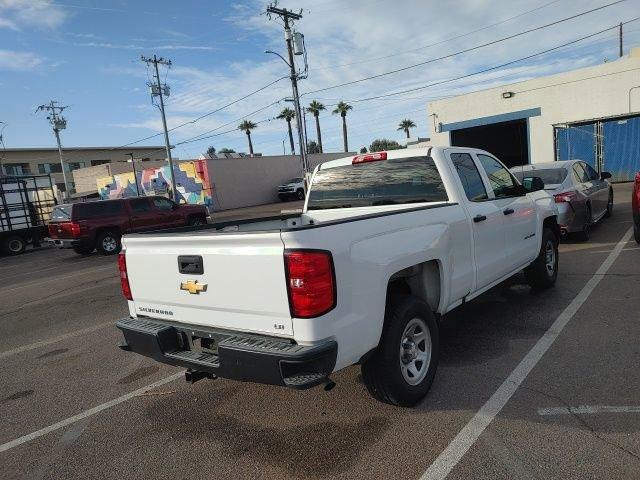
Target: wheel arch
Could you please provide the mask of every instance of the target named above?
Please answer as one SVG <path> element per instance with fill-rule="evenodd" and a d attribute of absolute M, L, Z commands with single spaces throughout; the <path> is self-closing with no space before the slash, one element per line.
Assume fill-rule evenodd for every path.
<path fill-rule="evenodd" d="M 387 301 L 396 294 L 410 294 L 426 302 L 432 311 L 437 312 L 441 305 L 443 288 L 442 281 L 442 270 L 439 260 L 433 259 L 416 264 L 402 269 L 392 274 L 388 280 L 387 285 Z"/>

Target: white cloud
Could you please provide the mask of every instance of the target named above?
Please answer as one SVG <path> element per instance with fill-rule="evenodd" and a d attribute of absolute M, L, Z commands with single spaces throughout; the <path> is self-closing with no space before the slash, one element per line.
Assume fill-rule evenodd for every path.
<path fill-rule="evenodd" d="M 188 45 L 170 44 L 151 46 L 145 46 L 137 44 L 119 44 L 108 42 L 72 42 L 70 45 L 80 47 L 103 48 L 109 49 L 132 50 L 139 50 L 137 51 L 147 50 L 151 51 L 156 50 L 167 50 L 171 51 L 176 50 L 191 50 L 195 51 L 202 50 L 209 51 L 218 49 L 216 47 L 205 45 Z"/>
<path fill-rule="evenodd" d="M 54 29 L 62 25 L 69 15 L 58 5 L 49 0 L 0 0 L 0 13 L 5 21 L 0 23 L 0 27 L 4 26 L 9 28 L 16 29 L 20 27 L 30 27 Z"/>
<path fill-rule="evenodd" d="M 42 64 L 43 59 L 30 52 L 20 52 L 8 50 L 0 50 L 0 70 L 25 71 L 33 70 Z"/>
<path fill-rule="evenodd" d="M 12 21 L 6 18 L 0 17 L 0 28 L 7 28 L 16 31 L 20 30 L 19 29 L 15 22 Z"/>

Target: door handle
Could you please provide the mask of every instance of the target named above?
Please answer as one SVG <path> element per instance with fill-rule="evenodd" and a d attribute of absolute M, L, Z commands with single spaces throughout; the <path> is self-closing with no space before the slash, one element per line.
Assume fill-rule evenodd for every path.
<path fill-rule="evenodd" d="M 488 218 L 484 215 L 476 215 L 473 219 L 474 222 L 477 223 L 481 222 L 486 220 Z"/>
<path fill-rule="evenodd" d="M 504 216 L 505 215 L 510 215 L 514 213 L 514 209 L 510 208 L 508 208 L 503 211 Z"/>

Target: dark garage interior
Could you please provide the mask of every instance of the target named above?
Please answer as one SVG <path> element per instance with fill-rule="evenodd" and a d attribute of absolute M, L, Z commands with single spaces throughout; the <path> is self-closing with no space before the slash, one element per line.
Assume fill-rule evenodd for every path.
<path fill-rule="evenodd" d="M 491 153 L 509 167 L 529 164 L 527 125 L 526 118 L 517 120 L 455 130 L 450 131 L 452 146 L 470 147 L 483 149 Z"/>

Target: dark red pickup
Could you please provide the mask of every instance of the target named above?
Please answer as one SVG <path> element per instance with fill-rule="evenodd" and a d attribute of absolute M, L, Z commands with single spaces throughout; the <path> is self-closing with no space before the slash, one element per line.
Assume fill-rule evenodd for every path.
<path fill-rule="evenodd" d="M 201 205 L 178 204 L 164 197 L 152 196 L 59 205 L 54 208 L 49 226 L 49 242 L 60 248 L 73 248 L 76 253 L 87 254 L 96 249 L 105 255 L 114 254 L 120 251 L 122 234 L 191 225 L 195 226 L 206 223 L 207 209 Z"/>

